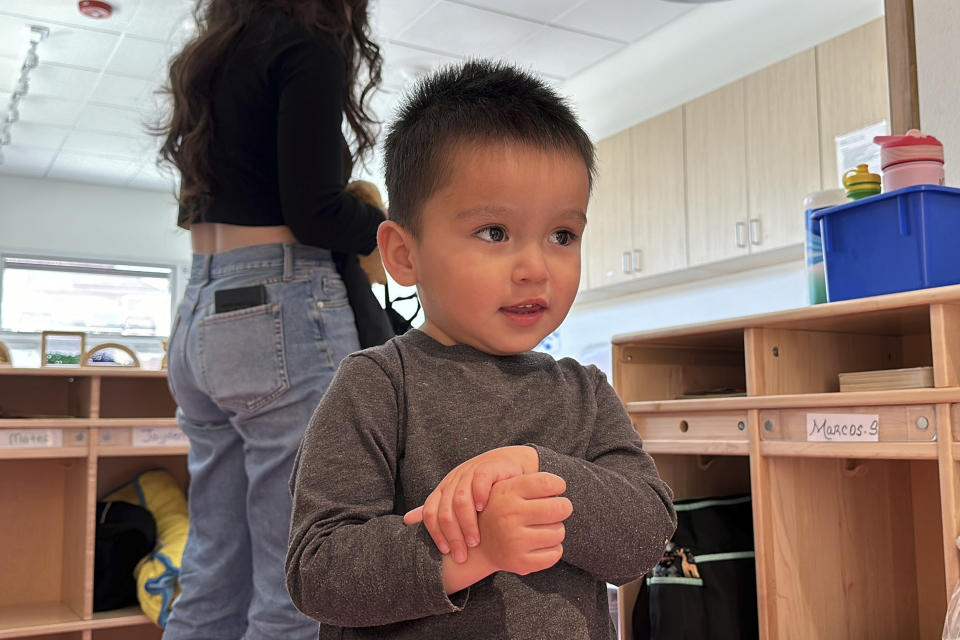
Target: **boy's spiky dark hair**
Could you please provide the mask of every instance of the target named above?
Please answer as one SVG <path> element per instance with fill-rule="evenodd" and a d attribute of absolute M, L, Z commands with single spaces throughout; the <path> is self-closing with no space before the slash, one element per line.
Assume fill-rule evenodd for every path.
<path fill-rule="evenodd" d="M 483 60 L 471 60 L 464 63 L 445 67 L 419 81 L 401 104 L 386 138 L 384 160 L 386 185 L 388 189 L 390 218 L 416 235 L 420 232 L 419 217 L 421 206 L 447 179 L 450 165 L 449 156 L 457 145 L 493 143 L 518 143 L 548 150 L 569 151 L 582 157 L 591 184 L 595 170 L 594 147 L 566 102 L 543 81 L 506 63 Z"/>

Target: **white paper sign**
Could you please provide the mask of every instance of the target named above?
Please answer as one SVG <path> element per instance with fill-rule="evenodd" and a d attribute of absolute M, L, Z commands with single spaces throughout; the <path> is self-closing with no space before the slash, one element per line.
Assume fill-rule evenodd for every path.
<path fill-rule="evenodd" d="M 28 429 L 14 430 L 0 429 L 0 449 L 45 448 L 54 448 L 62 446 L 62 429 Z"/>
<path fill-rule="evenodd" d="M 844 172 L 856 168 L 858 164 L 867 164 L 870 171 L 879 175 L 881 171 L 880 147 L 873 142 L 874 137 L 880 135 L 889 135 L 889 127 L 886 121 L 881 122 L 835 137 L 835 141 L 837 157 L 837 168 L 839 176 L 838 185 L 843 186 L 842 180 Z"/>
<path fill-rule="evenodd" d="M 834 441 L 839 442 L 877 442 L 879 438 L 879 416 L 866 414 L 817 414 L 807 413 L 806 418 L 806 427 L 807 441 L 816 442 Z"/>
<path fill-rule="evenodd" d="M 131 437 L 132 445 L 136 447 L 151 447 L 180 446 L 188 444 L 188 437 L 177 427 L 131 427 Z"/>

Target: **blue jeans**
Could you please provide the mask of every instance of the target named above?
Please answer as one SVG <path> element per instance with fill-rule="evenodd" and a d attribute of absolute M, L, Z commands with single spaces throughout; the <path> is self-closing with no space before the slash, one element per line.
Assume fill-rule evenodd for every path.
<path fill-rule="evenodd" d="M 340 360 L 360 346 L 345 289 L 327 250 L 297 245 L 268 244 L 209 255 L 194 255 L 191 275 L 171 333 L 168 355 L 168 380 L 178 406 L 177 418 L 190 443 L 189 534 L 184 552 L 180 580 L 182 591 L 165 626 L 164 640 L 276 640 L 316 640 L 318 624 L 294 609 L 285 585 L 284 559 L 288 541 L 291 504 L 289 480 L 300 439 Z M 215 291 L 264 284 L 266 304 L 215 314 Z"/>

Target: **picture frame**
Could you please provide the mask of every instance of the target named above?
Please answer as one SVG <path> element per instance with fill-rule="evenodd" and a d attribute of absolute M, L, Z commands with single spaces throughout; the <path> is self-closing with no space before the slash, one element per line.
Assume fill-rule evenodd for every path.
<path fill-rule="evenodd" d="M 86 351 L 82 359 L 82 366 L 90 366 L 127 367 L 140 368 L 140 362 L 137 356 L 131 349 L 124 345 L 116 343 L 102 343 Z"/>
<path fill-rule="evenodd" d="M 42 331 L 41 336 L 41 367 L 50 366 L 81 366 L 86 349 L 86 334 L 82 332 L 58 331 Z"/>

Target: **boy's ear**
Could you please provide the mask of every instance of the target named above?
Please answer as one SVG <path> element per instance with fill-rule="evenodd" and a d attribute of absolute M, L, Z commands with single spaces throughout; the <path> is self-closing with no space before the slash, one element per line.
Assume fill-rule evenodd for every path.
<path fill-rule="evenodd" d="M 381 223 L 378 229 L 377 240 L 381 258 L 385 268 L 392 278 L 401 286 L 413 286 L 418 282 L 413 251 L 413 242 L 411 234 L 393 221 L 388 220 Z"/>

